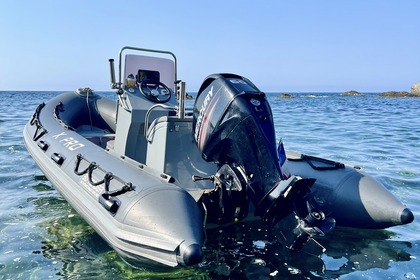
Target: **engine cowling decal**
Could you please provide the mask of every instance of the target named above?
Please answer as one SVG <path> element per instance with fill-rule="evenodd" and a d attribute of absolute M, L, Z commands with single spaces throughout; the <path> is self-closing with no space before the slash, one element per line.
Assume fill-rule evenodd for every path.
<path fill-rule="evenodd" d="M 199 113 L 197 119 L 196 127 L 195 128 L 194 137 L 197 143 L 199 142 L 201 127 L 204 120 L 205 113 L 212 97 L 213 95 L 213 86 L 212 86 L 207 94 L 199 111 Z"/>

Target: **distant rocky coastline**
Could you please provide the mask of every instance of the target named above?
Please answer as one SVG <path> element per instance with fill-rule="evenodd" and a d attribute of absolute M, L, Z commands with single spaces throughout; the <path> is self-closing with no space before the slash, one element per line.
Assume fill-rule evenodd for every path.
<path fill-rule="evenodd" d="M 412 96 L 412 94 L 406 91 L 389 91 L 378 94 L 378 96 L 385 97 L 408 97 Z"/>
<path fill-rule="evenodd" d="M 420 83 L 415 83 L 411 88 L 411 92 L 403 91 L 389 91 L 378 94 L 378 96 L 383 97 L 420 97 Z M 363 96 L 363 94 L 358 92 L 354 90 L 350 90 L 341 94 L 341 96 Z"/>
<path fill-rule="evenodd" d="M 420 83 L 415 83 L 411 88 L 411 92 L 405 91 L 388 91 L 381 93 L 377 94 L 377 96 L 382 97 L 420 97 Z M 350 90 L 340 94 L 340 96 L 364 96 L 364 94 L 359 92 L 355 90 Z M 297 97 L 288 93 L 281 93 L 275 98 L 280 99 L 291 99 Z"/>
<path fill-rule="evenodd" d="M 379 94 L 379 96 L 386 97 L 420 97 L 420 83 L 415 83 L 411 88 L 411 92 L 403 91 L 390 91 Z"/>
<path fill-rule="evenodd" d="M 420 83 L 416 83 L 418 84 L 414 84 L 411 88 L 411 92 L 405 91 L 389 91 L 379 94 L 379 96 L 390 97 L 420 97 Z"/>

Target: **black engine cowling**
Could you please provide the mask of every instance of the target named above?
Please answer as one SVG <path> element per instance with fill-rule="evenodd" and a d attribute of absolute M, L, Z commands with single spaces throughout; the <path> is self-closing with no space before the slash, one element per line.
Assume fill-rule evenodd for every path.
<path fill-rule="evenodd" d="M 283 178 L 279 161 L 279 156 L 276 145 L 274 124 L 271 109 L 265 95 L 252 83 L 246 78 L 232 74 L 215 74 L 206 78 L 198 93 L 194 108 L 193 119 L 193 134 L 196 144 L 204 159 L 209 162 L 214 162 L 218 164 L 218 170 L 215 175 L 204 179 L 213 180 L 215 187 L 214 191 L 203 195 L 202 200 L 206 207 L 209 219 L 214 221 L 223 222 L 235 219 L 241 219 L 247 215 L 249 198 L 253 203 L 255 207 L 255 214 L 260 216 L 265 224 L 272 226 L 294 211 L 299 217 L 301 233 L 290 248 L 298 250 L 315 234 L 330 232 L 336 223 L 332 218 L 326 219 L 323 213 L 314 209 L 305 198 L 316 179 L 304 178 L 290 175 Z"/>
<path fill-rule="evenodd" d="M 275 132 L 271 109 L 265 95 L 254 84 L 244 77 L 232 74 L 215 74 L 206 78 L 200 89 L 194 106 L 193 129 L 194 139 L 203 157 L 206 161 L 222 164 L 233 164 L 241 167 L 244 172 L 245 180 L 248 184 L 248 195 L 255 205 L 259 203 L 263 196 L 281 180 L 281 174 L 276 147 Z"/>

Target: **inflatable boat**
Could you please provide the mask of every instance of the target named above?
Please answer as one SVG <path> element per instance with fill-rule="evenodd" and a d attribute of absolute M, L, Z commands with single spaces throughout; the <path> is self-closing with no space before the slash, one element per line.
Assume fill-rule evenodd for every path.
<path fill-rule="evenodd" d="M 291 214 L 298 222 L 289 229 L 295 235 L 290 250 L 300 250 L 308 240 L 318 235 L 331 234 L 335 226 L 362 228 L 383 228 L 410 223 L 414 218 L 413 214 L 382 185 L 360 169 L 324 159 L 292 152 L 286 152 L 282 143 L 277 144 L 271 109 L 265 94 L 246 78 L 233 74 L 214 74 L 207 77 L 198 91 L 193 108 L 186 108 L 185 82 L 178 80 L 176 56 L 170 52 L 130 47 L 123 47 L 119 54 L 117 82 L 115 78 L 114 60 L 110 58 L 111 85 L 116 91 L 116 98 L 107 98 L 87 88 L 61 94 L 38 106 L 24 129 L 24 141 L 29 152 L 43 173 L 69 203 L 115 251 L 131 264 L 150 262 L 170 266 L 198 264 L 202 260 L 206 226 L 213 224 L 226 224 L 257 216 L 270 228 Z"/>

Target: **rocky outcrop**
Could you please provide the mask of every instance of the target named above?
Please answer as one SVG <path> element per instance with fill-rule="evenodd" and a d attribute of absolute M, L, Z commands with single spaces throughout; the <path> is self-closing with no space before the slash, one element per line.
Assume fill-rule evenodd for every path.
<path fill-rule="evenodd" d="M 282 93 L 279 97 L 280 98 L 293 98 L 295 97 L 291 95 L 286 93 Z"/>
<path fill-rule="evenodd" d="M 420 94 L 413 94 L 406 91 L 389 91 L 379 94 L 379 96 L 384 97 L 420 97 Z"/>
<path fill-rule="evenodd" d="M 363 96 L 363 94 L 358 92 L 354 90 L 350 90 L 350 91 L 345 92 L 340 95 L 342 96 Z"/>
<path fill-rule="evenodd" d="M 415 95 L 419 95 L 420 97 L 420 83 L 418 83 L 414 84 L 411 88 L 411 94 Z"/>
<path fill-rule="evenodd" d="M 195 100 L 195 97 L 187 93 L 186 94 L 186 99 L 189 100 Z"/>
<path fill-rule="evenodd" d="M 379 94 L 379 96 L 386 97 L 420 97 L 420 83 L 415 83 L 411 88 L 411 92 L 403 91 L 390 91 Z"/>

